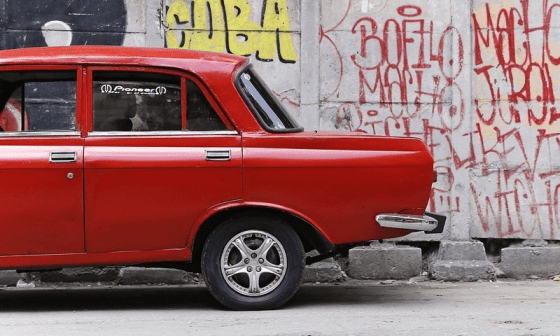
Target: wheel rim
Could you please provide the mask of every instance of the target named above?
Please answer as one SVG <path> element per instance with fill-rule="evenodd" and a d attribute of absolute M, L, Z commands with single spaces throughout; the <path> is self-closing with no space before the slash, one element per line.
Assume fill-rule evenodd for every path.
<path fill-rule="evenodd" d="M 222 252 L 220 260 L 220 266 L 223 277 L 230 288 L 243 295 L 248 296 L 262 296 L 268 294 L 280 285 L 286 273 L 287 267 L 287 262 L 285 250 L 279 240 L 271 234 L 257 230 L 248 230 L 240 233 L 233 237 L 226 245 Z"/>

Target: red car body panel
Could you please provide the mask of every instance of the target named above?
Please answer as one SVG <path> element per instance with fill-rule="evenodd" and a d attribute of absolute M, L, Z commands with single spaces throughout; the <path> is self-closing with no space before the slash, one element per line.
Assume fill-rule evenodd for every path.
<path fill-rule="evenodd" d="M 425 208 L 430 193 L 433 161 L 422 142 L 366 136 L 343 136 L 319 137 L 309 133 L 295 133 L 289 136 L 279 135 L 253 137 L 249 134 L 244 139 L 243 149 L 244 165 L 244 200 L 249 202 L 256 201 L 280 205 L 299 213 L 304 213 L 312 219 L 331 242 L 336 245 L 366 240 L 383 239 L 403 235 L 403 231 L 381 228 L 375 221 L 375 215 L 382 212 L 399 212 L 405 209 Z M 261 185 L 267 185 L 271 190 L 263 189 Z"/>
<path fill-rule="evenodd" d="M 207 209 L 216 204 L 242 198 L 242 173 L 241 142 L 239 136 L 223 136 L 213 138 L 211 142 L 219 143 L 222 149 L 230 150 L 233 158 L 228 161 L 211 162 L 206 160 L 205 151 L 211 146 L 207 141 L 205 147 L 200 146 L 201 139 L 196 136 L 182 136 L 172 139 L 173 147 L 163 147 L 152 144 L 145 138 L 136 139 L 136 147 L 131 138 L 123 144 L 120 138 L 104 139 L 87 138 L 86 143 L 85 155 L 86 243 L 86 252 L 103 252 L 141 250 L 149 250 L 185 247 L 191 223 Z"/>
<path fill-rule="evenodd" d="M 274 209 L 295 215 L 309 223 L 332 245 L 349 244 L 404 235 L 411 231 L 381 227 L 374 218 L 380 212 L 422 214 L 430 194 L 433 172 L 433 160 L 425 145 L 417 139 L 379 137 L 345 133 L 302 132 L 290 133 L 270 133 L 264 129 L 245 102 L 235 84 L 237 73 L 248 64 L 245 57 L 181 50 L 111 47 L 59 47 L 0 51 L 0 70 L 77 70 L 76 131 L 67 135 L 0 135 L 0 177 L 3 189 L 0 198 L 0 268 L 36 268 L 150 263 L 164 261 L 191 261 L 193 244 L 207 219 L 226 210 L 250 208 Z M 92 132 L 92 74 L 94 70 L 172 73 L 197 82 L 230 131 L 219 133 L 177 132 L 157 134 L 108 134 Z M 50 152 L 76 152 L 76 162 L 54 163 L 49 161 Z M 230 160 L 208 161 L 207 150 L 221 150 L 230 153 Z"/>
<path fill-rule="evenodd" d="M 2 205 L 0 235 L 0 255 L 10 255 L 83 252 L 83 224 L 83 140 L 79 138 L 60 139 L 56 146 L 38 145 L 33 138 L 17 145 L 9 145 L 9 141 L 2 141 L 0 156 L 0 179 L 3 189 L 0 195 L 0 204 Z M 76 163 L 49 163 L 49 152 L 61 150 L 78 152 Z M 69 173 L 75 174 L 73 179 L 66 178 Z M 62 232 L 63 239 L 59 239 Z"/>

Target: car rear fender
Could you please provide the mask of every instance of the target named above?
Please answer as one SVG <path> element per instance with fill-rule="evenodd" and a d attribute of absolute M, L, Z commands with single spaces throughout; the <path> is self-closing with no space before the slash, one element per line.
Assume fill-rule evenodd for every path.
<path fill-rule="evenodd" d="M 279 206 L 274 204 L 251 202 L 234 201 L 220 204 L 209 209 L 199 217 L 191 229 L 187 240 L 186 247 L 192 251 L 192 262 L 197 264 L 205 239 L 215 227 L 227 219 L 234 216 L 261 215 L 269 216 L 281 219 L 292 227 L 300 237 L 307 251 L 308 250 L 316 249 L 321 253 L 327 253 L 333 251 L 335 247 L 329 238 L 312 219 L 294 210 Z"/>

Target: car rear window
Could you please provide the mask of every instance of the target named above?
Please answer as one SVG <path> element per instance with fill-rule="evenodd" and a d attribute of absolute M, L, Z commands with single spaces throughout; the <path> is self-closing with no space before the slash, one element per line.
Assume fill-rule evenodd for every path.
<path fill-rule="evenodd" d="M 249 67 L 240 73 L 237 80 L 238 86 L 242 94 L 246 101 L 252 109 L 260 123 L 268 130 L 272 132 L 296 132 L 304 130 L 291 117 L 283 107 L 276 97 L 252 68 Z"/>

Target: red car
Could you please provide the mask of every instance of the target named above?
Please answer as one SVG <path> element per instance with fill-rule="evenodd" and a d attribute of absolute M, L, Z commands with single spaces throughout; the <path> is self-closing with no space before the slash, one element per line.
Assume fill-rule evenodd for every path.
<path fill-rule="evenodd" d="M 191 271 L 201 271 L 210 291 L 219 302 L 233 309 L 272 309 L 288 301 L 300 285 L 305 265 L 364 242 L 406 235 L 413 230 L 441 232 L 444 218 L 424 216 L 434 176 L 432 157 L 421 140 L 345 133 L 305 132 L 285 111 L 245 58 L 230 55 L 180 50 L 89 46 L 8 50 L 0 51 L 0 178 L 2 182 L 0 242 L 0 269 L 39 270 L 78 266 L 134 265 L 182 268 Z M 316 249 L 321 256 L 305 260 L 304 252 Z"/>

